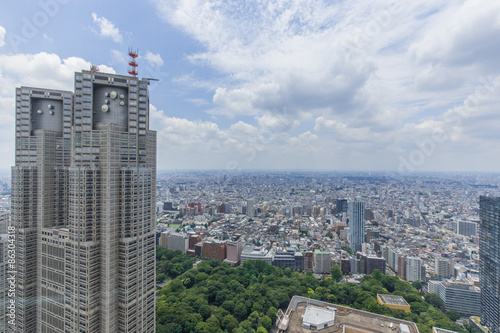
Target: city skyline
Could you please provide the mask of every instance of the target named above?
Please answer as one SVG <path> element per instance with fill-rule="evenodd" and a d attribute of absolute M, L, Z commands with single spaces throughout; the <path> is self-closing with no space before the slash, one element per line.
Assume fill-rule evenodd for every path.
<path fill-rule="evenodd" d="M 97 64 L 103 72 L 126 74 L 128 67 L 127 51 L 130 46 L 139 49 L 139 77 L 154 77 L 161 81 L 151 83 L 151 129 L 158 131 L 158 169 L 287 169 L 499 172 L 498 116 L 498 59 L 500 3 L 484 1 L 426 1 L 407 3 L 356 1 L 347 3 L 295 2 L 283 4 L 269 2 L 233 5 L 223 1 L 154 1 L 136 7 L 93 1 L 83 2 L 48 0 L 20 6 L 9 2 L 0 15 L 0 139 L 5 143 L 0 150 L 5 158 L 0 164 L 0 169 L 8 169 L 14 162 L 14 86 L 26 85 L 71 91 L 73 72 L 89 69 L 91 64 Z"/>

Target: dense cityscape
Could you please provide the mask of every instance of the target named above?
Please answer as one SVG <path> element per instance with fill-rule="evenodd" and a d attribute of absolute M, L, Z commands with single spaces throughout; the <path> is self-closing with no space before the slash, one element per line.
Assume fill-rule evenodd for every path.
<path fill-rule="evenodd" d="M 425 292 L 434 293 L 443 299 L 445 311 L 455 310 L 464 316 L 480 316 L 479 269 L 479 197 L 483 195 L 498 196 L 500 177 L 494 174 L 466 174 L 424 173 L 420 174 L 317 172 L 283 171 L 248 171 L 236 173 L 217 171 L 194 171 L 190 172 L 160 172 L 158 178 L 156 207 L 158 216 L 157 237 L 160 246 L 196 256 L 238 264 L 251 259 L 263 260 L 277 267 L 311 271 L 319 275 L 329 273 L 333 265 L 337 264 L 352 283 L 376 269 L 410 282 L 421 281 Z M 356 245 L 348 239 L 354 227 L 348 206 L 358 201 L 363 204 L 362 243 Z M 446 299 L 445 292 L 454 294 Z"/>

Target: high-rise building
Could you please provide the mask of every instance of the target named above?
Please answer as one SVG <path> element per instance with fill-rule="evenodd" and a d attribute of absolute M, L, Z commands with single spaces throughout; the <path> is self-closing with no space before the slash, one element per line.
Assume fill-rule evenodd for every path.
<path fill-rule="evenodd" d="M 12 169 L 12 221 L 16 227 L 17 301 L 16 325 L 8 328 L 15 332 L 155 332 L 155 230 L 156 132 L 149 130 L 149 111 L 148 80 L 134 77 L 88 71 L 75 73 L 75 92 L 25 87 L 16 88 L 16 148 L 15 165 Z"/>
<path fill-rule="evenodd" d="M 500 332 L 500 265 L 498 264 L 500 261 L 500 197 L 492 197 L 480 196 L 480 244 L 479 248 L 480 254 L 480 275 L 481 297 L 481 318 L 485 325 L 489 328 L 489 332 L 496 333 Z"/>
<path fill-rule="evenodd" d="M 336 207 L 335 212 L 336 214 L 347 213 L 348 211 L 348 203 L 347 199 L 336 199 Z"/>
<path fill-rule="evenodd" d="M 252 199 L 248 199 L 247 202 L 247 206 L 246 213 L 249 218 L 253 218 L 255 213 L 254 204 L 254 200 Z"/>
<path fill-rule="evenodd" d="M 422 261 L 419 257 L 407 257 L 406 260 L 406 280 L 410 282 L 419 281 L 425 281 L 425 270 L 423 266 Z"/>
<path fill-rule="evenodd" d="M 349 201 L 349 233 L 348 237 L 349 243 L 350 248 L 355 252 L 361 251 L 361 246 L 365 239 L 365 220 L 364 216 L 365 210 L 365 203 L 357 199 L 354 201 Z"/>
<path fill-rule="evenodd" d="M 439 256 L 435 257 L 435 267 L 436 279 L 439 280 L 449 279 L 449 278 L 453 277 L 454 273 L 454 262 L 452 259 Z"/>

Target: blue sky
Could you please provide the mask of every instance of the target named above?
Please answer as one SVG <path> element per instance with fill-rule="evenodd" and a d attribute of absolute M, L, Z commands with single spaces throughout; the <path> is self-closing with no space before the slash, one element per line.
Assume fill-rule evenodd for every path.
<path fill-rule="evenodd" d="M 0 13 L 0 137 L 2 141 L 0 169 L 8 169 L 14 162 L 14 88 L 21 85 L 73 90 L 73 73 L 96 63 L 104 71 L 126 74 L 129 46 L 140 50 L 139 76 L 159 78 L 150 89 L 151 128 L 158 131 L 158 169 L 165 169 L 293 169 L 443 171 L 500 171 L 500 103 L 500 1 L 421 0 L 417 2 L 360 0 L 344 1 L 235 1 L 161 0 L 137 2 L 65 0 L 41 0 L 3 3 Z"/>

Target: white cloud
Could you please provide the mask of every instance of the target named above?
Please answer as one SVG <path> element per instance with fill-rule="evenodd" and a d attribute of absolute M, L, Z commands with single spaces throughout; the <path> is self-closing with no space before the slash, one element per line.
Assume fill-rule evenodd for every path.
<path fill-rule="evenodd" d="M 144 58 L 146 59 L 151 67 L 159 67 L 163 65 L 164 63 L 164 62 L 159 53 L 155 54 L 149 51 L 148 50 Z"/>
<path fill-rule="evenodd" d="M 112 61 L 115 63 L 120 64 L 128 64 L 128 59 L 126 54 L 118 50 L 113 49 L 111 52 Z"/>
<path fill-rule="evenodd" d="M 115 43 L 120 43 L 123 41 L 123 37 L 118 28 L 110 21 L 104 17 L 98 17 L 96 13 L 92 13 L 92 17 L 95 24 L 96 23 L 99 29 L 98 34 L 102 37 L 111 37 Z"/>
<path fill-rule="evenodd" d="M 4 27 L 0 26 L 0 47 L 1 47 L 6 44 L 5 43 L 4 38 L 5 38 L 6 30 Z"/>
<path fill-rule="evenodd" d="M 300 0 L 291 2 L 241 2 L 235 4 L 226 0 L 155 0 L 160 15 L 169 23 L 185 32 L 202 45 L 203 50 L 186 56 L 196 66 L 213 70 L 218 74 L 215 80 L 195 76 L 196 70 L 179 78 L 174 82 L 213 92 L 212 105 L 207 112 L 232 118 L 242 133 L 228 132 L 228 136 L 239 143 L 252 144 L 259 149 L 260 162 L 269 157 L 265 152 L 275 152 L 282 166 L 292 163 L 288 155 L 305 156 L 319 146 L 333 163 L 341 159 L 346 167 L 370 164 L 370 169 L 384 168 L 397 169 L 399 154 L 407 154 L 435 131 L 447 131 L 451 140 L 439 144 L 439 149 L 450 158 L 444 160 L 434 155 L 422 168 L 433 168 L 440 165 L 445 169 L 472 166 L 466 152 L 456 153 L 459 146 L 470 147 L 472 154 L 483 154 L 483 160 L 499 161 L 489 154 L 493 140 L 499 140 L 493 119 L 500 102 L 494 99 L 484 100 L 462 126 L 445 125 L 443 118 L 457 106 L 470 99 L 483 80 L 494 81 L 488 75 L 500 75 L 498 48 L 500 44 L 500 3 L 486 0 L 426 0 L 411 2 L 356 0 L 348 2 L 328 2 Z M 253 117 L 257 126 L 239 122 L 242 116 Z M 244 141 L 245 129 L 253 133 L 254 141 Z"/>

